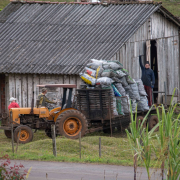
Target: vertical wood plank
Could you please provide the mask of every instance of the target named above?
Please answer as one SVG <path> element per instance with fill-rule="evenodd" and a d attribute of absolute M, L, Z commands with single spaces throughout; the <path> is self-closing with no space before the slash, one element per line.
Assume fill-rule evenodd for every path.
<path fill-rule="evenodd" d="M 16 94 L 17 102 L 21 108 L 22 105 L 21 100 L 21 75 L 17 74 L 15 74 L 15 78 L 16 90 Z"/>
<path fill-rule="evenodd" d="M 77 75 L 76 74 L 76 79 L 77 89 L 79 89 L 82 81 L 80 77 Z"/>
<path fill-rule="evenodd" d="M 5 106 L 5 111 L 8 112 L 8 108 L 10 96 L 9 91 L 9 75 L 7 76 L 5 76 L 5 99 L 6 97 Z"/>
<path fill-rule="evenodd" d="M 28 81 L 27 88 L 28 95 L 28 99 L 27 103 L 28 107 L 31 107 L 32 97 L 33 93 L 32 95 L 33 87 L 33 76 L 30 74 L 28 74 L 28 79 L 27 77 Z"/>
<path fill-rule="evenodd" d="M 27 101 L 28 103 L 28 90 L 27 83 L 28 85 L 27 78 L 28 76 L 25 74 L 20 75 L 23 77 L 21 77 L 22 85 L 22 91 L 21 92 L 22 96 L 22 100 L 21 104 L 22 102 L 22 107 L 27 107 L 28 105 Z"/>
<path fill-rule="evenodd" d="M 16 94 L 15 89 L 16 89 L 15 84 L 14 74 L 9 74 L 9 88 L 10 92 L 9 93 L 10 97 L 15 97 L 15 92 Z"/>
<path fill-rule="evenodd" d="M 64 75 L 63 78 L 64 84 L 69 84 L 70 82 L 69 75 Z M 69 92 L 69 88 L 67 91 L 66 98 L 67 100 L 68 98 Z"/>
<path fill-rule="evenodd" d="M 38 96 L 40 92 L 39 91 L 39 87 L 36 86 L 40 84 L 39 75 L 35 75 L 37 74 L 33 75 L 33 82 L 34 88 L 33 86 L 34 96 L 34 107 L 36 105 L 36 101 Z"/>
<path fill-rule="evenodd" d="M 70 84 L 76 84 L 76 79 L 75 75 L 70 75 Z M 74 87 L 72 94 L 72 101 L 73 101 L 75 93 L 76 93 L 76 89 Z"/>

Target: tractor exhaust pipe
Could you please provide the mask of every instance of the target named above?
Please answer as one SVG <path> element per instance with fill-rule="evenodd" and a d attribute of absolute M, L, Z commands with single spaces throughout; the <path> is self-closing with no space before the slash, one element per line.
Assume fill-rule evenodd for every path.
<path fill-rule="evenodd" d="M 33 95 L 31 105 L 31 109 L 30 114 L 34 114 L 33 110 L 34 106 L 34 92 L 33 90 Z"/>

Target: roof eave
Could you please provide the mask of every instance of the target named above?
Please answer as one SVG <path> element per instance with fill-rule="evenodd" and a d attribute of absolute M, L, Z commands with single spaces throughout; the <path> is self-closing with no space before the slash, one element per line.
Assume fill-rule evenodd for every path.
<path fill-rule="evenodd" d="M 162 6 L 159 8 L 159 10 L 162 14 L 163 13 L 164 16 L 169 18 L 171 20 L 177 25 L 180 27 L 180 20 L 178 19 L 171 13 L 165 8 Z"/>

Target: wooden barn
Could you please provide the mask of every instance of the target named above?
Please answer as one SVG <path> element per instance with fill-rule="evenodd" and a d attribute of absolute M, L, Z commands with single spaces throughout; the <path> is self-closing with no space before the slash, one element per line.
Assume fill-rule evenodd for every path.
<path fill-rule="evenodd" d="M 179 88 L 180 81 L 179 74 L 180 61 L 179 52 L 179 33 L 180 21 L 164 8 L 161 3 L 145 2 L 93 3 L 82 2 L 77 3 L 24 2 L 12 1 L 9 5 L 0 12 L 0 85 L 1 89 L 0 104 L 0 112 L 6 111 L 11 96 L 16 97 L 21 107 L 31 106 L 32 93 L 34 90 L 34 99 L 39 93 L 39 88 L 36 87 L 37 84 L 58 83 L 75 83 L 79 86 L 81 81 L 78 75 L 83 69 L 91 58 L 99 59 L 116 60 L 120 61 L 129 72 L 133 78 L 141 78 L 141 73 L 138 59 L 139 55 L 143 55 L 143 60 L 148 59 L 151 63 L 151 67 L 154 71 L 156 79 L 155 90 L 164 91 L 164 82 L 166 82 L 167 94 L 171 95 L 175 87 Z M 55 93 L 50 89 L 48 95 L 51 98 L 59 100 L 61 97 L 61 90 L 56 89 Z M 158 97 L 158 102 L 162 102 L 162 93 Z"/>

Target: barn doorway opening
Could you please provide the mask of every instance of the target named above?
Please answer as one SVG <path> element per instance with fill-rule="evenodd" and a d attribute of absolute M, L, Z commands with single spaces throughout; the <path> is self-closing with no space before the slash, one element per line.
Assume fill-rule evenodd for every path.
<path fill-rule="evenodd" d="M 150 58 L 151 69 L 154 71 L 155 79 L 155 83 L 153 91 L 158 91 L 158 68 L 157 53 L 157 44 L 155 40 L 153 40 L 149 43 L 151 43 L 151 47 Z M 154 103 L 157 103 L 158 101 L 158 95 L 156 92 L 154 95 Z"/>
<path fill-rule="evenodd" d="M 5 100 L 6 102 L 5 97 L 5 74 L 0 74 L 0 113 L 1 113 L 5 112 L 6 108 L 5 107 Z"/>

